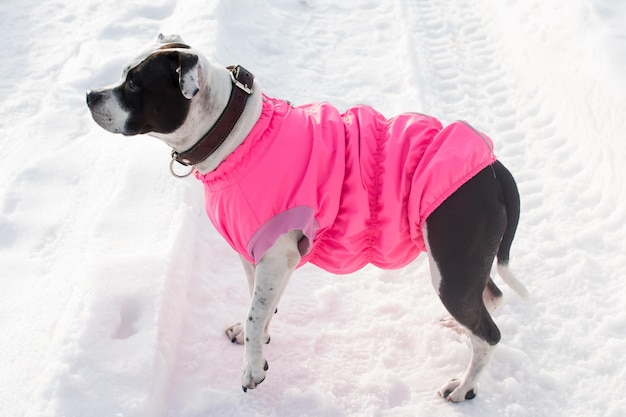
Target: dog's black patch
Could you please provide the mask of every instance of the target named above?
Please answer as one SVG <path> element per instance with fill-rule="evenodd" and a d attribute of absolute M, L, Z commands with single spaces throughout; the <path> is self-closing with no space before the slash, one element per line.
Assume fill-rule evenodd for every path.
<path fill-rule="evenodd" d="M 186 119 L 191 102 L 183 96 L 179 82 L 179 69 L 185 57 L 178 51 L 165 51 L 154 54 L 129 71 L 124 82 L 118 88 L 120 103 L 130 112 L 126 123 L 124 135 L 132 135 L 150 133 L 170 133 L 182 126 Z"/>

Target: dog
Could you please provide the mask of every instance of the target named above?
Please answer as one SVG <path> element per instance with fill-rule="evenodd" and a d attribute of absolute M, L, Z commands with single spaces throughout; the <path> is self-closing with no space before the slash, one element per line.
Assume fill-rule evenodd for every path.
<path fill-rule="evenodd" d="M 427 253 L 433 286 L 458 327 L 466 331 L 471 342 L 471 360 L 463 376 L 445 383 L 438 395 L 454 403 L 476 397 L 479 378 L 502 335 L 489 314 L 501 303 L 502 293 L 489 275 L 496 255 L 498 275 L 524 299 L 529 294 L 509 269 L 510 248 L 517 228 L 520 212 L 520 198 L 514 177 L 494 155 L 492 140 L 463 121 L 444 127 L 433 117 L 411 112 L 387 119 L 368 106 L 357 106 L 341 113 L 327 103 L 298 106 L 264 95 L 257 79 L 241 66 L 223 68 L 210 62 L 176 35 L 159 35 L 152 45 L 124 68 L 121 79 L 111 86 L 87 92 L 87 104 L 96 123 L 109 132 L 127 135 L 149 134 L 172 147 L 171 172 L 177 176 L 194 175 L 204 183 L 208 216 L 218 231 L 241 256 L 252 299 L 246 320 L 225 330 L 229 340 L 244 345 L 242 390 L 254 389 L 265 379 L 268 365 L 263 355 L 263 344 L 269 343 L 268 327 L 292 271 L 307 261 L 335 273 L 350 273 L 369 263 L 391 270 L 406 265 L 423 252 Z M 188 174 L 180 175 L 178 163 L 189 168 Z"/>

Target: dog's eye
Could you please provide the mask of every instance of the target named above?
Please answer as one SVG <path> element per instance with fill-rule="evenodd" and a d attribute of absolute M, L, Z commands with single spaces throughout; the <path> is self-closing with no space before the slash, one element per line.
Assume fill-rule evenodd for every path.
<path fill-rule="evenodd" d="M 139 91 L 139 88 L 132 79 L 129 79 L 126 84 L 128 90 L 132 92 L 136 92 Z"/>

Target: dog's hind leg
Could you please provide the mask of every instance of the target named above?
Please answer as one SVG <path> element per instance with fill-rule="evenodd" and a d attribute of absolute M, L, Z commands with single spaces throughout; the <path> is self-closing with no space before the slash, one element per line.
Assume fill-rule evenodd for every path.
<path fill-rule="evenodd" d="M 490 277 L 483 292 L 483 302 L 489 313 L 491 314 L 502 304 L 503 298 L 503 293 Z M 465 333 L 465 328 L 458 323 L 451 315 L 440 320 L 442 325 L 443 326 L 452 329 L 459 333 Z M 431 270 L 434 268 L 431 264 Z"/>
<path fill-rule="evenodd" d="M 439 392 L 441 396 L 453 402 L 458 402 L 473 398 L 477 393 L 478 380 L 489 361 L 496 345 L 500 339 L 500 332 L 490 316 L 483 297 L 489 298 L 499 293 L 489 276 L 490 270 L 506 226 L 506 210 L 502 200 L 500 183 L 493 177 L 492 170 L 488 167 L 465 184 L 446 200 L 428 217 L 424 230 L 433 283 L 445 307 L 455 320 L 468 331 L 471 344 L 472 356 L 464 375 L 460 378 L 451 380 Z"/>
<path fill-rule="evenodd" d="M 491 318 L 483 300 L 483 293 L 470 287 L 473 285 L 457 285 L 444 274 L 438 291 L 442 302 L 454 319 L 443 322 L 445 325 L 459 331 L 466 330 L 469 336 L 472 350 L 470 363 L 462 377 L 453 379 L 440 389 L 439 395 L 453 402 L 459 402 L 476 397 L 478 389 L 478 380 L 490 359 L 495 346 L 500 341 L 500 334 L 499 330 Z M 429 254 L 431 270 L 435 274 L 441 274 L 438 262 Z M 478 280 L 479 275 L 472 278 L 466 275 L 469 282 Z"/>

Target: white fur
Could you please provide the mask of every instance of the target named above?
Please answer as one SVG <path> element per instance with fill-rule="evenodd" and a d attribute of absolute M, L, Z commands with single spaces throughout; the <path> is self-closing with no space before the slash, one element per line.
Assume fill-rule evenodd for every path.
<path fill-rule="evenodd" d="M 244 344 L 244 325 L 241 323 L 237 323 L 225 329 L 225 333 L 227 336 L 233 343 Z M 255 265 L 249 262 L 242 256 L 240 256 L 248 283 L 251 298 L 252 297 L 254 288 L 256 267 Z"/>
<path fill-rule="evenodd" d="M 530 294 L 523 284 L 516 278 L 508 264 L 498 264 L 497 269 L 498 273 L 504 282 L 510 287 L 523 299 L 527 301 L 531 301 L 531 297 Z"/>
<path fill-rule="evenodd" d="M 150 135 L 158 138 L 166 143 L 176 151 L 181 152 L 191 148 L 215 123 L 227 104 L 232 89 L 232 85 L 229 71 L 224 67 L 211 64 L 199 53 L 197 80 L 199 91 L 192 99 L 191 107 L 185 122 L 180 128 L 169 134 L 150 133 Z M 262 95 L 260 85 L 255 81 L 253 85 L 253 92 L 249 97 L 243 112 L 238 122 L 222 145 L 208 158 L 194 167 L 203 174 L 212 171 L 243 142 L 260 116 L 262 108 Z M 189 53 L 197 53 L 193 50 L 180 50 Z"/>
<path fill-rule="evenodd" d="M 298 247 L 298 242 L 302 235 L 300 231 L 293 231 L 279 237 L 273 246 L 269 248 L 262 258 L 254 268 L 254 283 L 250 308 L 245 322 L 244 365 L 242 380 L 242 386 L 245 390 L 254 388 L 265 379 L 266 362 L 263 356 L 263 345 L 269 340 L 268 327 L 289 279 L 301 259 Z M 252 271 L 249 263 L 247 270 Z"/>
<path fill-rule="evenodd" d="M 446 399 L 452 402 L 461 402 L 465 400 L 465 396 L 469 391 L 473 390 L 476 395 L 478 392 L 478 381 L 481 374 L 489 362 L 495 348 L 495 346 L 491 346 L 485 341 L 469 332 L 468 332 L 471 345 L 471 359 L 469 365 L 461 379 L 453 379 L 443 386 L 439 393 L 442 397 L 446 396 L 446 392 L 450 392 Z"/>
<path fill-rule="evenodd" d="M 199 65 L 196 64 L 191 68 L 184 73 L 182 73 L 179 67 L 179 84 L 184 97 L 191 100 L 200 89 L 199 82 Z"/>
<path fill-rule="evenodd" d="M 440 287 L 442 278 L 438 267 L 434 258 L 431 253 L 428 236 L 427 224 L 425 222 L 422 232 L 424 241 L 427 249 L 427 253 L 432 284 L 436 291 L 439 296 L 440 294 Z"/>
<path fill-rule="evenodd" d="M 93 118 L 102 128 L 113 133 L 124 133 L 126 122 L 129 116 L 129 112 L 122 107 L 117 97 L 112 92 L 112 88 L 115 88 L 120 85 L 123 81 L 121 81 L 116 84 L 98 90 L 95 92 L 100 92 L 104 95 L 99 103 L 91 109 Z"/>
<path fill-rule="evenodd" d="M 139 54 L 124 67 L 121 78 L 121 82 L 125 79 L 127 75 L 130 70 L 136 67 L 156 51 L 164 44 L 171 43 L 184 43 L 183 39 L 178 35 L 167 35 L 159 34 L 150 45 Z"/>

